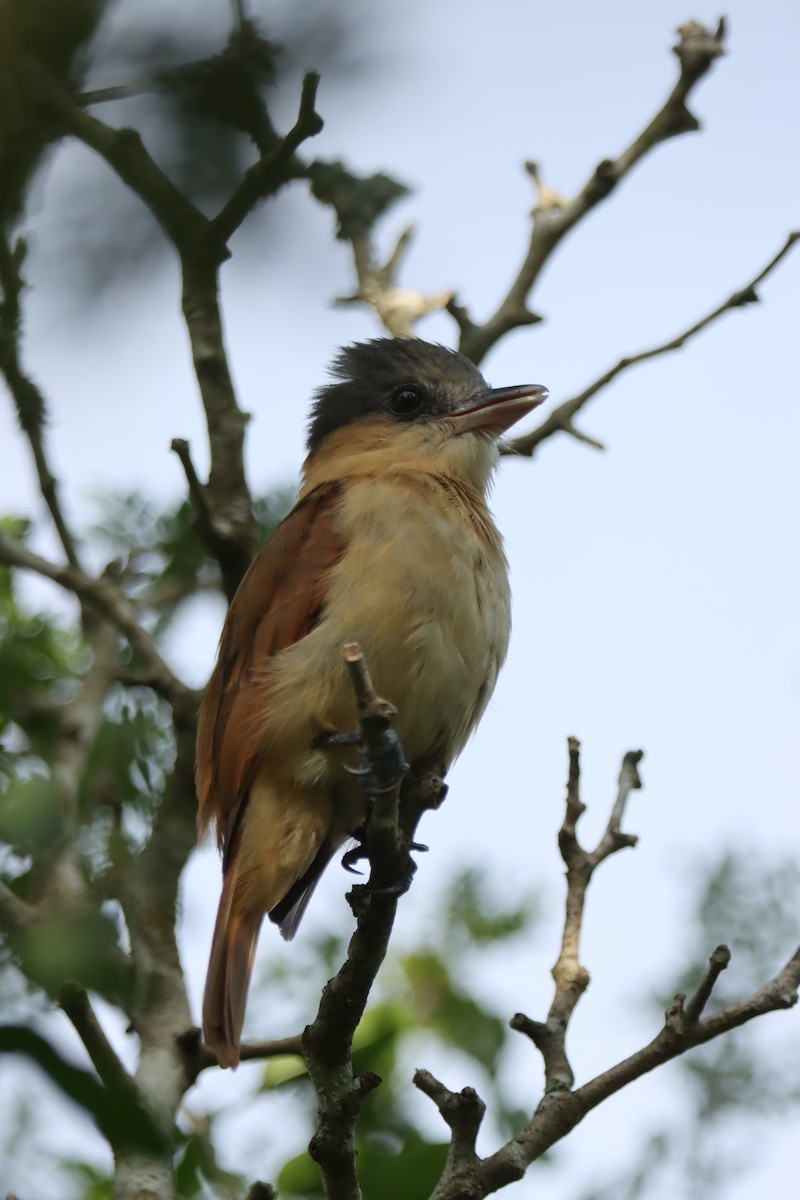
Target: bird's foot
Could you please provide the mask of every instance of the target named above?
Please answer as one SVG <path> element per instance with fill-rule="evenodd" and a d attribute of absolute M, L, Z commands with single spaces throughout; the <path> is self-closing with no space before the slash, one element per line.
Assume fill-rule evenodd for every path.
<path fill-rule="evenodd" d="M 403 895 L 409 890 L 418 866 L 409 855 L 404 871 L 394 881 L 382 887 L 373 887 L 368 884 L 364 886 L 364 894 L 371 897 L 398 897 Z"/>
<path fill-rule="evenodd" d="M 351 834 L 357 844 L 344 853 L 341 860 L 341 864 L 348 872 L 359 875 L 364 873 L 357 870 L 354 864 L 362 860 L 368 859 L 368 855 L 365 847 L 365 841 L 366 833 L 365 828 L 362 824 Z"/>
<path fill-rule="evenodd" d="M 394 730 L 388 727 L 383 733 L 378 747 L 367 748 L 359 731 L 336 731 L 319 733 L 311 742 L 314 749 L 329 749 L 339 747 L 358 747 L 360 751 L 360 762 L 357 768 L 344 764 L 344 770 L 358 780 L 369 795 L 378 796 L 390 793 L 402 780 L 409 769 L 401 742 Z"/>
<path fill-rule="evenodd" d="M 367 748 L 362 741 L 361 745 L 360 764 L 358 768 L 344 767 L 346 771 L 360 781 L 369 795 L 378 796 L 388 794 L 398 786 L 409 769 L 401 742 L 395 731 L 390 728 L 384 731 L 379 746 Z"/>
<path fill-rule="evenodd" d="M 361 826 L 351 834 L 358 843 L 344 853 L 341 860 L 341 865 L 350 873 L 361 875 L 364 874 L 355 867 L 356 863 L 369 858 L 365 845 L 366 830 L 364 826 Z M 409 877 L 405 887 L 395 893 L 392 888 L 386 889 L 368 889 L 373 894 L 402 894 L 407 888 L 415 868 L 412 862 Z M 427 845 L 416 842 L 410 842 L 409 851 L 426 852 L 430 849 Z M 402 878 L 405 879 L 405 872 Z"/>

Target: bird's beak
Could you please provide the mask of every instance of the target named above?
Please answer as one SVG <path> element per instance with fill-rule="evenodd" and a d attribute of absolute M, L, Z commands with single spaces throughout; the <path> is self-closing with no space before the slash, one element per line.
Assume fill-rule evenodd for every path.
<path fill-rule="evenodd" d="M 525 415 L 546 400 L 549 394 L 547 388 L 540 385 L 521 385 L 490 390 L 469 406 L 451 413 L 440 419 L 449 426 L 453 436 L 458 436 L 469 431 L 476 432 L 486 432 L 499 436 Z"/>

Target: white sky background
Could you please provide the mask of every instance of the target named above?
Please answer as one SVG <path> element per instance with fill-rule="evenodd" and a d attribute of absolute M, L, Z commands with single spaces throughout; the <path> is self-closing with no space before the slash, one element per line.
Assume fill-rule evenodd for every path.
<path fill-rule="evenodd" d="M 503 1009 L 544 1015 L 560 917 L 561 881 L 554 836 L 561 819 L 568 733 L 582 738 L 586 835 L 597 833 L 608 812 L 623 751 L 642 746 L 645 790 L 634 798 L 627 823 L 642 843 L 604 866 L 590 897 L 583 956 L 594 980 L 574 1019 L 570 1047 L 579 1082 L 628 1054 L 656 1033 L 635 1010 L 635 1000 L 682 965 L 687 868 L 732 844 L 776 855 L 800 850 L 796 757 L 800 667 L 798 627 L 798 287 L 800 250 L 760 288 L 762 303 L 727 315 L 685 350 L 628 371 L 581 416 L 580 426 L 608 444 L 605 455 L 563 437 L 546 443 L 534 459 L 503 463 L 492 504 L 507 543 L 514 596 L 514 632 L 509 661 L 481 730 L 452 773 L 447 804 L 423 826 L 430 848 L 399 918 L 401 931 L 429 921 L 437 882 L 466 860 L 486 862 L 507 897 L 536 882 L 545 893 L 549 916 L 534 945 L 495 981 Z M 719 10 L 705 0 L 540 4 L 512 0 L 415 2 L 386 9 L 364 36 L 363 48 L 379 62 L 358 93 L 322 82 L 318 104 L 327 127 L 305 151 L 368 173 L 382 168 L 416 189 L 381 227 L 385 247 L 410 219 L 419 229 L 402 281 L 428 291 L 453 286 L 477 318 L 491 312 L 519 266 L 528 234 L 532 191 L 521 160 L 537 159 L 547 182 L 569 195 L 581 186 L 599 159 L 619 154 L 658 109 L 676 77 L 673 29 L 690 16 L 715 25 Z M 547 322 L 509 336 L 482 366 L 492 385 L 544 382 L 557 405 L 626 354 L 673 336 L 749 280 L 798 225 L 798 8 L 794 0 L 728 0 L 729 53 L 690 98 L 704 130 L 663 144 L 562 244 L 531 301 Z M 59 204 L 75 203 L 79 173 L 104 169 L 74 147 L 58 154 L 37 192 L 25 358 L 51 402 L 50 452 L 67 509 L 80 522 L 95 514 L 91 496 L 99 487 L 136 488 L 170 502 L 185 486 L 170 438 L 189 437 L 198 467 L 206 464 L 202 415 L 179 311 L 176 273 L 166 264 L 141 288 L 119 286 L 97 308 L 73 305 L 63 279 L 52 287 L 49 273 Z M 336 345 L 381 332 L 367 310 L 329 308 L 330 297 L 353 289 L 349 249 L 331 239 L 331 216 L 295 187 L 282 194 L 280 236 L 233 257 L 222 273 L 227 340 L 241 404 L 254 414 L 247 445 L 250 480 L 256 491 L 295 480 L 302 457 L 306 403 Z M 634 1085 L 585 1121 L 564 1146 L 558 1197 L 626 1162 L 635 1134 L 681 1104 L 668 1068 Z M 218 888 L 218 864 L 206 853 L 187 870 L 182 948 L 197 1008 Z M 0 407 L 0 511 L 42 511 L 23 444 L 7 405 Z M 197 608 L 172 646 L 173 661 L 189 683 L 201 684 L 212 662 L 222 612 Z M 794 1133 L 769 1136 L 757 1170 L 728 1185 L 726 1200 L 767 1193 L 789 1179 Z M 331 868 L 306 922 L 347 921 L 344 876 Z M 239 1096 L 248 1089 L 247 1068 L 220 1081 L 209 1074 L 194 1108 Z M 797 1013 L 766 1018 L 791 1059 L 800 1053 Z M 457 330 L 446 315 L 422 322 L 419 335 L 453 344 Z M 252 1035 L 280 1035 L 266 1008 L 249 1014 Z M 292 950 L 266 929 L 260 953 L 291 958 Z M 258 1118 L 268 1127 L 279 1118 L 281 1101 L 263 1101 Z M 282 90 L 284 127 L 294 120 L 290 89 Z M 542 1178 L 535 1175 L 512 1194 L 532 1197 Z M 525 1060 L 537 1096 L 540 1065 Z M 735 951 L 736 930 L 719 931 Z"/>

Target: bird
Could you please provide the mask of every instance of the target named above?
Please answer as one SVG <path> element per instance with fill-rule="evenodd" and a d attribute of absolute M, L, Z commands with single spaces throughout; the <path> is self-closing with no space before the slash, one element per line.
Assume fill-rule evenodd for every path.
<path fill-rule="evenodd" d="M 409 765 L 434 764 L 443 774 L 460 753 L 487 706 L 509 645 L 511 597 L 502 540 L 486 502 L 501 435 L 548 396 L 541 384 L 491 389 L 474 363 L 457 351 L 419 339 L 384 337 L 342 347 L 330 368 L 331 381 L 315 391 L 308 427 L 307 450 L 297 502 L 256 555 L 231 602 L 198 719 L 196 766 L 199 835 L 214 825 L 224 873 L 203 1001 L 203 1038 L 222 1067 L 238 1065 L 247 994 L 257 940 L 265 915 L 291 940 L 323 870 L 366 819 L 366 794 L 347 768 L 347 752 L 325 742 L 326 736 L 355 729 L 356 706 L 342 656 L 343 644 L 360 642 L 377 692 L 397 707 L 394 725 Z"/>

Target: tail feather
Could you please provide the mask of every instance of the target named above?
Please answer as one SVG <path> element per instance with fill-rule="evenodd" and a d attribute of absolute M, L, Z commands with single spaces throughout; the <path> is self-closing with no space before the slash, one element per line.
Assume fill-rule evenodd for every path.
<path fill-rule="evenodd" d="M 225 879 L 214 931 L 203 1003 L 203 1033 L 205 1042 L 216 1055 L 221 1067 L 235 1067 L 239 1064 L 241 1034 L 244 1021 L 246 1002 L 257 941 L 263 915 L 243 910 L 235 901 L 233 881 L 229 876 Z"/>

